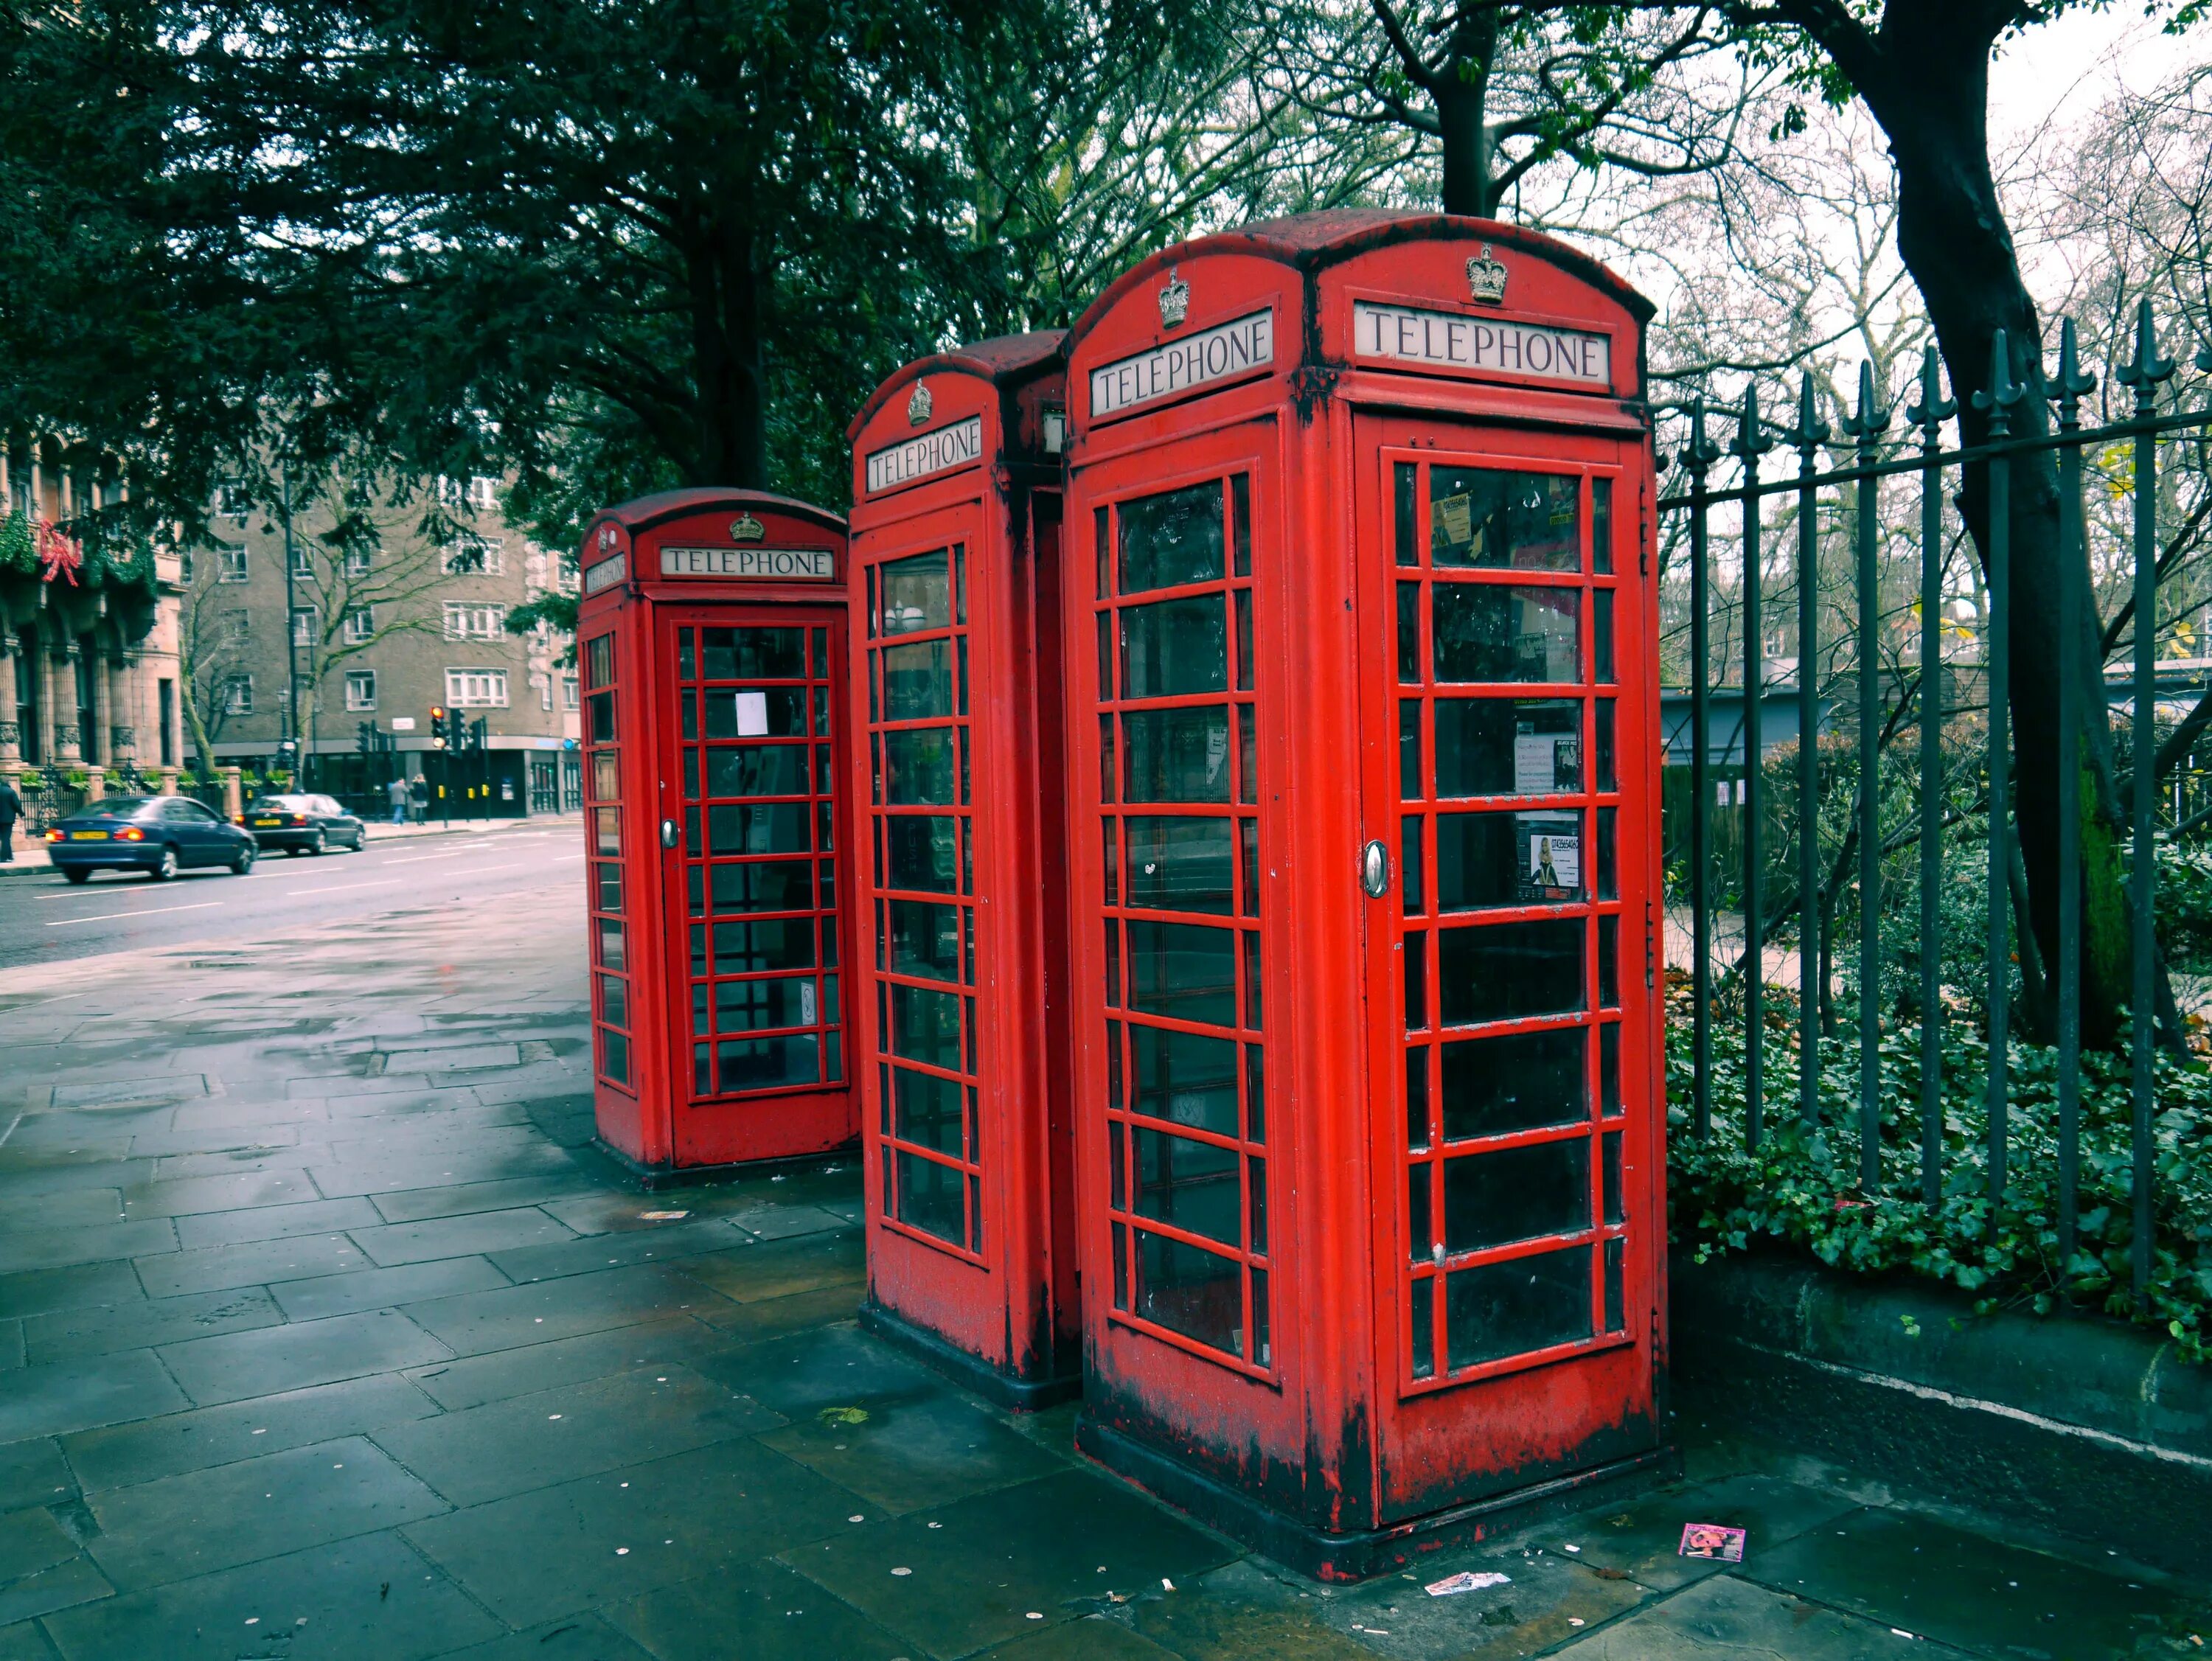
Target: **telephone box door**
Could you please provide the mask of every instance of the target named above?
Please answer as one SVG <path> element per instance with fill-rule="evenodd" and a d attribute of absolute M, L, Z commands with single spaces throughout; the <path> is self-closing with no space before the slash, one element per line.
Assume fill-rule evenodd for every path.
<path fill-rule="evenodd" d="M 844 779 L 834 759 L 843 716 L 845 618 L 842 609 L 732 604 L 660 608 L 653 640 L 659 707 L 675 712 L 662 725 L 663 858 L 670 862 L 665 892 L 675 1112 L 673 1135 L 678 1162 L 739 1160 L 805 1151 L 805 1121 L 818 1117 L 822 1149 L 844 1142 L 850 1131 L 842 1117 L 815 1115 L 806 1092 L 843 1089 L 846 1070 L 839 895 Z"/>
<path fill-rule="evenodd" d="M 1641 554 L 1638 444 L 1611 435 L 1531 434 L 1363 415 L 1357 423 L 1365 876 L 1385 879 L 1366 908 L 1382 1521 L 1434 1510 L 1442 1494 L 1464 1500 L 1654 1445 L 1656 1264 L 1664 1237 L 1657 1177 L 1658 1026 L 1649 926 L 1656 882 L 1657 807 L 1653 665 L 1639 661 L 1651 631 Z"/>

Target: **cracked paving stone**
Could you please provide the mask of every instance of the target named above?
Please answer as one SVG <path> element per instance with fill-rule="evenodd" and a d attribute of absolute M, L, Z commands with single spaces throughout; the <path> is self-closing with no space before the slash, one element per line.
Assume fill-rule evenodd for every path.
<path fill-rule="evenodd" d="M 209 1405 L 401 1368 L 446 1357 L 448 1349 L 399 1312 L 380 1311 L 201 1339 L 161 1347 L 159 1357 L 198 1405 Z"/>

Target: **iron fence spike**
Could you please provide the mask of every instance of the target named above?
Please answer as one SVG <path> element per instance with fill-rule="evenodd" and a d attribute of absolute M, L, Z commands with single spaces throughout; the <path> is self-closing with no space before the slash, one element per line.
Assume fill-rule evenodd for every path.
<path fill-rule="evenodd" d="M 2174 360 L 2159 355 L 2155 323 L 2150 301 L 2146 298 L 2139 302 L 2136 332 L 2135 355 L 2130 362 L 2115 370 L 2115 380 L 2135 390 L 2138 414 L 2148 414 L 2154 401 L 2155 386 L 2175 374 L 2177 366 Z"/>
<path fill-rule="evenodd" d="M 1891 420 L 1891 409 L 1876 403 L 1874 368 L 1870 361 L 1863 361 L 1860 366 L 1857 409 L 1856 414 L 1844 419 L 1842 424 L 1846 433 L 1861 440 L 1863 445 L 1887 428 Z"/>

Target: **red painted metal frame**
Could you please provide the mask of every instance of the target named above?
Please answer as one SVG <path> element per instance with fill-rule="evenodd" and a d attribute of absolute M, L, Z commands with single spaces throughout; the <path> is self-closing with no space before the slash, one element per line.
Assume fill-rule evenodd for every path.
<path fill-rule="evenodd" d="M 1109 902 L 1098 819 L 1117 810 L 1104 791 L 1103 729 L 1104 651 L 1067 658 L 1073 1001 L 1079 1246 L 1085 1283 L 1084 1448 L 1105 1463 L 1286 1561 L 1327 1577 L 1371 1574 L 1447 1540 L 1492 1533 L 1504 1519 L 1664 1464 L 1663 1087 L 1655 937 L 1660 888 L 1656 585 L 1650 570 L 1653 468 L 1642 355 L 1648 304 L 1596 263 L 1551 239 L 1488 221 L 1360 211 L 1280 221 L 1165 250 L 1117 281 L 1070 331 L 1067 639 L 1085 642 L 1121 598 L 1089 568 L 1093 528 L 1117 536 L 1122 504 L 1211 479 L 1249 481 L 1261 1031 L 1245 1015 L 1236 1035 L 1264 1054 L 1265 1142 L 1254 1133 L 1248 1075 L 1243 1135 L 1182 1137 L 1266 1157 L 1236 1246 L 1208 1245 L 1266 1278 L 1265 1292 L 1248 1282 L 1242 1327 L 1212 1343 L 1146 1318 L 1126 1284 L 1125 1230 L 1180 1236 L 1114 1191 L 1121 1125 L 1138 1124 L 1108 1026 L 1136 1019 L 1106 973 L 1130 908 Z M 1538 797 L 1541 809 L 1580 813 L 1584 895 L 1598 809 L 1615 815 L 1618 895 L 1466 918 L 1577 919 L 1584 990 L 1572 1015 L 1407 1035 L 1401 821 L 1419 820 L 1425 872 L 1437 871 L 1435 779 L 1401 804 L 1394 585 L 1403 575 L 1426 584 L 1551 584 L 1577 591 L 1577 682 L 1449 688 L 1573 701 L 1586 765 L 1599 696 L 1613 700 L 1619 788 Z M 1599 1023 L 1620 1028 L 1621 1115 L 1600 1118 L 1595 1040 L 1583 1040 L 1587 1099 L 1572 1120 L 1452 1147 L 1472 1153 L 1581 1138 L 1589 1148 L 1589 1226 L 1445 1256 L 1413 1251 L 1409 1166 L 1444 1203 L 1435 1152 L 1409 1152 L 1406 1053 L 1434 1040 Z M 1392 467 L 1395 463 L 1515 467 L 1571 477 L 1583 549 L 1575 573 L 1396 568 Z M 1620 1326 L 1454 1370 L 1414 1377 L 1408 1303 L 1416 1283 L 1469 1267 L 1587 1246 L 1590 1325 L 1608 1328 L 1603 1259 L 1609 1240 L 1623 1240 Z M 1420 364 L 1358 350 L 1355 305 L 1399 306 L 1492 330 L 1509 323 L 1604 338 L 1609 375 L 1580 386 L 1514 367 Z M 1107 398 L 1163 388 L 1160 375 L 1124 368 L 1159 348 L 1265 313 L 1273 331 L 1268 361 L 1185 353 L 1182 383 L 1133 406 L 1093 414 L 1091 376 L 1111 367 Z M 1596 918 L 1613 918 L 1620 955 L 1617 1007 L 1595 1015 Z M 1591 685 L 1595 591 L 1611 591 L 1617 688 Z M 1599 1134 L 1620 1136 L 1620 1224 L 1603 1222 Z M 1591 570 L 1595 478 L 1610 482 L 1612 572 Z M 1389 851 L 1389 887 L 1373 899 L 1361 887 L 1362 848 L 1372 840 Z M 1493 258 L 1508 274 L 1504 305 L 1471 297 Z M 1436 997 L 1434 894 L 1416 920 Z M 1526 811 L 1523 797 L 1442 804 Z M 1433 704 L 1433 684 L 1405 688 L 1404 702 Z M 1251 1249 L 1259 1205 L 1265 1204 L 1265 1252 Z"/>
<path fill-rule="evenodd" d="M 1065 405 L 1059 331 L 988 341 L 908 365 L 883 384 L 851 425 L 856 505 L 852 518 L 854 798 L 860 955 L 854 965 L 856 1076 L 866 1153 L 869 1288 L 863 1323 L 914 1348 L 1007 1405 L 1034 1408 L 1072 1394 L 1079 1384 L 1065 992 L 1065 834 L 1061 809 L 1059 445 Z M 878 668 L 887 652 L 934 652 L 938 642 L 959 676 L 955 708 L 904 719 Z M 951 991 L 963 1002 L 963 1047 L 949 1065 L 932 1065 L 885 1035 L 908 1000 Z M 902 791 L 883 749 L 905 734 L 951 731 L 958 747 L 957 785 L 939 802 Z M 944 616 L 891 615 L 888 570 L 913 573 L 943 563 Z M 901 917 L 955 923 L 959 942 L 951 966 L 902 956 Z M 940 870 L 902 871 L 900 828 L 911 838 L 943 838 Z M 954 1125 L 898 1110 L 898 1080 L 916 1094 L 960 1102 Z"/>
<path fill-rule="evenodd" d="M 595 1112 L 600 1142 L 649 1180 L 674 1173 L 813 1155 L 852 1143 L 855 1131 L 849 1015 L 829 1026 L 817 1052 L 839 1055 L 842 1079 L 725 1094 L 699 1088 L 692 1058 L 694 930 L 685 865 L 699 836 L 697 812 L 687 816 L 677 643 L 679 628 L 802 627 L 827 651 L 820 672 L 830 720 L 828 800 L 811 764 L 808 813 L 835 845 L 817 864 L 851 894 L 848 747 L 845 524 L 838 516 L 802 502 L 760 492 L 689 488 L 605 508 L 586 528 L 578 638 L 584 707 L 587 892 L 591 910 Z M 732 576 L 662 576 L 661 549 L 673 549 L 826 550 L 832 570 L 823 580 L 763 580 Z M 850 966 L 857 943 L 848 904 L 818 889 L 817 1016 L 826 1015 L 826 960 L 834 942 L 836 966 Z M 676 846 L 663 846 L 663 821 L 677 827 Z"/>

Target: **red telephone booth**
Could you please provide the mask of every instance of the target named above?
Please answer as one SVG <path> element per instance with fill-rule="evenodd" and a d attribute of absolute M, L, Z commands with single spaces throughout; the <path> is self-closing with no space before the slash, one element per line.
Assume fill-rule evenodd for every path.
<path fill-rule="evenodd" d="M 855 1129 L 840 977 L 853 945 L 840 904 L 847 769 L 845 525 L 834 513 L 758 492 L 687 488 L 603 510 L 585 531 L 578 636 L 582 687 L 597 1124 L 602 1142 L 647 1175 L 814 1154 L 852 1141 Z"/>
<path fill-rule="evenodd" d="M 1656 610 L 1650 556 L 1653 465 L 1641 343 L 1650 306 L 1600 264 L 1549 239 L 1486 221 L 1357 210 L 1265 223 L 1166 250 L 1118 280 L 1070 331 L 1069 515 L 1090 555 L 1067 589 L 1068 676 L 1079 1252 L 1085 1289 L 1083 1447 L 1103 1463 L 1280 1559 L 1330 1578 L 1363 1575 L 1664 1461 L 1661 1010 L 1655 981 L 1660 870 Z"/>
<path fill-rule="evenodd" d="M 855 421 L 851 596 L 863 637 L 854 655 L 853 707 L 867 723 L 854 758 L 864 951 L 854 967 L 861 1115 L 867 1146 L 869 1293 L 861 1319 L 1007 1404 L 1031 1408 L 1073 1393 L 1079 1383 L 1067 1076 L 1065 813 L 1060 649 L 1060 470 L 1065 413 L 1060 330 L 991 340 L 908 365 L 880 386 Z"/>

